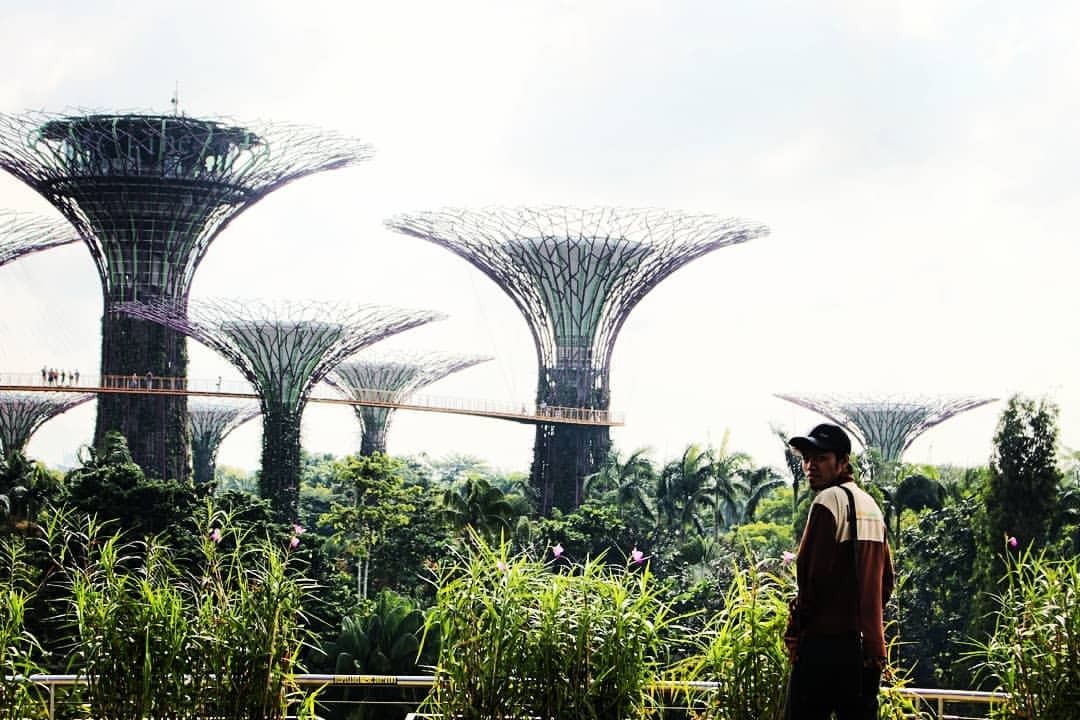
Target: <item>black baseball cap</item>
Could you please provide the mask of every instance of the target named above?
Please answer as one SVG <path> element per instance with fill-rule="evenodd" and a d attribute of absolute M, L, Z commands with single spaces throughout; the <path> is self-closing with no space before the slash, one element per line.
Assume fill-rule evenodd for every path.
<path fill-rule="evenodd" d="M 837 425 L 824 423 L 816 426 L 805 436 L 792 437 L 787 443 L 802 454 L 812 450 L 833 452 L 840 456 L 851 454 L 851 442 L 845 431 Z"/>

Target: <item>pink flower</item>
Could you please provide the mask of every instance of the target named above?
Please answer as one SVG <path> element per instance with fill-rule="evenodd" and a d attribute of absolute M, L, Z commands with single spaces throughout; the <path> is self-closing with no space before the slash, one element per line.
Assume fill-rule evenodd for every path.
<path fill-rule="evenodd" d="M 220 543 L 222 536 L 221 532 L 219 528 L 214 528 L 210 534 L 210 539 L 215 543 Z"/>
<path fill-rule="evenodd" d="M 563 545 L 557 543 L 552 549 L 553 554 L 556 559 L 560 558 L 564 551 Z"/>
<path fill-rule="evenodd" d="M 298 536 L 303 534 L 307 531 L 302 526 L 298 524 L 293 524 L 293 530 L 294 534 Z"/>
<path fill-rule="evenodd" d="M 788 551 L 783 551 L 781 558 L 784 564 L 787 565 L 794 561 L 797 555 Z"/>
<path fill-rule="evenodd" d="M 508 568 L 505 562 L 501 559 L 496 562 L 496 568 L 501 572 L 506 572 Z"/>
<path fill-rule="evenodd" d="M 1008 546 L 1014 548 L 1018 546 L 1018 542 L 1015 536 L 1011 536 L 1006 533 L 1006 542 Z"/>
<path fill-rule="evenodd" d="M 299 545 L 300 541 L 299 536 L 295 535 L 290 539 L 290 547 L 295 548 Z"/>
<path fill-rule="evenodd" d="M 643 562 L 644 558 L 644 553 L 635 547 L 631 551 L 630 557 L 633 562 L 639 564 Z"/>

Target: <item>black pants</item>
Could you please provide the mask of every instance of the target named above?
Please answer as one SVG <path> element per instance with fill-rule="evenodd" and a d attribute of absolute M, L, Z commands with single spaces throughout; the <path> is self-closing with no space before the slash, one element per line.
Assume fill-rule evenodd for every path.
<path fill-rule="evenodd" d="M 785 714 L 785 720 L 827 720 L 834 711 L 836 720 L 878 720 L 878 694 L 881 672 L 878 668 L 871 666 L 860 666 L 853 663 L 808 662 L 800 658 L 793 666 L 789 682 Z"/>

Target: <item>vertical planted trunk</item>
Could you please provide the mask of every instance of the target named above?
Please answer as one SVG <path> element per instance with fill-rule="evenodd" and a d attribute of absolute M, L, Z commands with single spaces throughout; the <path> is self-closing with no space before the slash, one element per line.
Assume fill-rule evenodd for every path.
<path fill-rule="evenodd" d="M 263 406 L 263 436 L 261 473 L 259 481 L 260 497 L 270 500 L 273 517 L 280 522 L 293 523 L 298 519 L 299 493 L 301 465 L 301 449 L 300 426 L 302 410 L 295 411 L 277 406 Z"/>
<path fill-rule="evenodd" d="M 108 431 L 118 431 L 127 439 L 133 459 L 148 476 L 186 480 L 190 474 L 190 443 L 187 398 L 181 395 L 118 393 L 100 393 L 94 439 L 99 444 Z M 182 334 L 153 322 L 106 311 L 102 320 L 102 340 L 101 373 L 104 378 L 121 378 L 125 385 L 138 384 L 140 390 L 146 390 L 147 372 L 153 376 L 155 386 L 160 387 L 162 378 L 184 378 L 187 371 L 186 339 Z"/>

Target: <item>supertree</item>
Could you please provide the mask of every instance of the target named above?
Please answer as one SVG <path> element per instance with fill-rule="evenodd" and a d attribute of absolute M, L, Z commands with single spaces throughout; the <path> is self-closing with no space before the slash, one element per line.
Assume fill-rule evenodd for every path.
<path fill-rule="evenodd" d="M 776 394 L 777 397 L 818 413 L 844 428 L 866 449 L 874 448 L 880 454 L 883 462 L 893 464 L 899 462 L 902 455 L 917 437 L 929 429 L 960 413 L 994 402 L 996 398 L 965 396 L 898 396 L 870 397 L 855 395 L 808 395 Z"/>
<path fill-rule="evenodd" d="M 654 286 L 683 265 L 711 251 L 767 234 L 766 227 L 732 218 L 648 209 L 542 207 L 530 208 L 447 209 L 395 216 L 385 222 L 391 229 L 436 243 L 456 253 L 486 274 L 510 296 L 524 316 L 536 345 L 539 371 L 537 405 L 608 410 L 610 402 L 609 377 L 611 355 L 618 333 L 631 310 Z M 579 504 L 584 477 L 598 470 L 610 447 L 609 428 L 541 423 L 537 427 L 530 481 L 540 497 L 542 513 L 549 514 L 552 508 L 572 509 Z"/>
<path fill-rule="evenodd" d="M 193 465 L 193 479 L 196 485 L 207 485 L 213 481 L 218 450 L 223 440 L 234 430 L 259 414 L 259 404 L 253 401 L 241 402 L 213 401 L 197 399 L 189 403 L 189 410 Z"/>
<path fill-rule="evenodd" d="M 94 398 L 94 393 L 46 392 L 27 393 L 14 391 L 0 391 L 0 455 L 7 457 L 12 451 L 22 451 L 34 433 L 48 420 Z"/>
<path fill-rule="evenodd" d="M 298 510 L 301 457 L 300 420 L 312 388 L 337 364 L 362 348 L 388 336 L 445 317 L 437 312 L 329 302 L 280 300 L 274 302 L 216 299 L 192 302 L 186 313 L 174 306 L 163 302 L 119 303 L 116 310 L 172 328 L 203 343 L 229 360 L 256 389 L 263 418 L 263 432 L 260 495 L 270 501 L 275 514 L 281 520 L 295 521 Z"/>
<path fill-rule="evenodd" d="M 377 354 L 367 351 L 356 358 L 339 364 L 327 375 L 326 382 L 350 399 L 359 401 L 364 399 L 364 390 L 386 391 L 396 401 L 405 401 L 418 390 L 451 374 L 493 359 L 485 356 L 460 355 L 436 352 L 399 352 L 391 354 Z M 369 456 L 376 452 L 385 453 L 387 432 L 393 413 L 393 408 L 355 405 L 354 410 L 362 426 L 360 455 Z"/>
<path fill-rule="evenodd" d="M 317 172 L 344 167 L 372 156 L 370 147 L 354 140 L 290 125 L 266 125 L 248 129 L 232 121 L 189 118 L 181 115 L 28 113 L 20 115 L 0 115 L 0 166 L 46 198 L 72 223 L 85 240 L 99 272 L 103 290 L 101 373 L 103 377 L 150 373 L 160 377 L 184 377 L 187 370 L 186 344 L 172 330 L 113 311 L 116 302 L 161 301 L 185 308 L 194 272 L 217 234 L 242 211 L 285 183 Z M 149 473 L 185 478 L 190 468 L 187 404 L 185 396 L 103 394 L 98 405 L 95 442 L 114 429 L 126 435 L 134 460 Z"/>
<path fill-rule="evenodd" d="M 47 249 L 76 242 L 81 239 L 69 223 L 61 218 L 46 218 L 31 213 L 0 210 L 0 267 L 25 255 Z"/>

